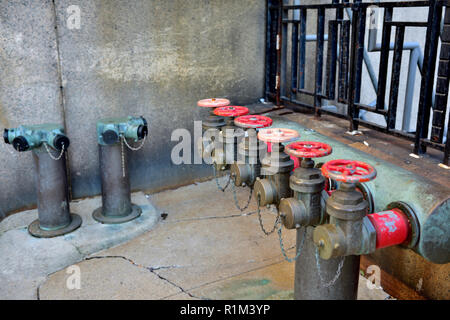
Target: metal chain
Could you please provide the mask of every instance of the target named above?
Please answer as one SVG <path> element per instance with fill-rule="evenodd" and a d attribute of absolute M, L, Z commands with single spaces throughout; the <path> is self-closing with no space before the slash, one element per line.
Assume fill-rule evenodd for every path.
<path fill-rule="evenodd" d="M 213 169 L 215 181 L 218 189 L 223 192 L 226 190 L 230 183 L 231 179 L 231 174 L 229 175 L 228 180 L 225 186 L 223 187 L 220 186 L 217 175 L 216 170 L 215 164 L 213 164 Z"/>
<path fill-rule="evenodd" d="M 60 153 L 58 157 L 53 156 L 51 152 L 48 147 L 48 144 L 45 142 L 43 143 L 46 150 L 51 159 L 56 160 L 54 161 L 60 160 L 63 154 L 64 154 L 65 148 L 64 143 L 62 143 L 62 148 Z"/>
<path fill-rule="evenodd" d="M 253 192 L 253 188 L 250 188 L 250 191 L 249 196 L 247 202 L 245 206 L 241 208 L 238 201 L 237 196 L 235 183 L 236 179 L 236 177 L 237 176 L 233 175 L 234 179 L 232 179 L 233 181 L 231 184 L 232 188 L 233 196 L 235 204 L 236 207 L 242 212 L 246 210 L 249 207 L 251 200 Z"/>
<path fill-rule="evenodd" d="M 290 258 L 288 257 L 286 251 L 284 247 L 282 236 L 282 225 L 280 222 L 278 229 L 277 233 L 278 233 L 281 251 L 286 261 L 290 262 L 290 263 L 295 261 L 298 259 L 302 252 L 306 236 L 307 227 L 304 227 L 304 231 L 301 243 L 300 244 L 297 252 L 295 256 L 296 257 Z"/>
<path fill-rule="evenodd" d="M 320 280 L 323 287 L 327 288 L 335 284 L 341 273 L 344 264 L 345 258 L 345 256 L 342 257 L 335 275 L 334 278 L 327 282 L 324 280 L 321 272 L 319 258 L 320 260 L 319 254 L 319 250 L 316 246 L 315 256 L 316 260 L 316 264 Z"/>
<path fill-rule="evenodd" d="M 127 138 L 122 137 L 126 145 L 129 149 L 133 151 L 137 151 L 143 148 L 144 144 L 145 144 L 146 138 L 147 136 L 145 135 L 140 146 L 136 147 L 133 147 L 129 145 L 126 139 Z"/>
<path fill-rule="evenodd" d="M 125 159 L 124 144 L 123 142 L 125 139 L 122 135 L 121 140 L 121 162 L 123 177 L 125 178 L 126 175 L 125 170 Z"/>
<path fill-rule="evenodd" d="M 266 236 L 267 236 L 273 233 L 276 229 L 279 222 L 279 218 L 280 216 L 278 210 L 277 211 L 277 216 L 273 227 L 271 231 L 267 231 L 264 226 L 262 219 L 260 207 L 260 196 L 258 193 L 257 198 L 257 210 L 258 218 L 261 229 Z"/>

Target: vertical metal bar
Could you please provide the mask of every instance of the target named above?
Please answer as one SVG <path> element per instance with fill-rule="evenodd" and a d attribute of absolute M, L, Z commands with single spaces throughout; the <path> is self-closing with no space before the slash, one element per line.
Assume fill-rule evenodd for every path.
<path fill-rule="evenodd" d="M 299 28 L 298 23 L 293 22 L 292 27 L 291 48 L 291 92 L 296 94 L 297 90 L 298 68 L 298 35 L 299 37 L 298 30 Z"/>
<path fill-rule="evenodd" d="M 283 0 L 278 0 L 279 5 L 278 9 L 277 18 L 277 24 L 276 47 L 276 57 L 277 62 L 276 66 L 275 87 L 275 102 L 277 106 L 281 106 L 281 83 L 282 61 L 282 45 L 281 41 L 282 33 L 282 27 L 283 5 Z"/>
<path fill-rule="evenodd" d="M 347 114 L 350 122 L 350 126 L 349 130 L 352 131 L 357 130 L 358 125 L 354 118 L 355 110 L 355 105 L 354 107 L 355 99 L 355 90 L 356 68 L 357 41 L 358 37 L 358 26 L 359 12 L 358 8 L 353 7 L 352 32 L 351 50 L 350 63 L 350 73 L 348 87 L 348 107 Z"/>
<path fill-rule="evenodd" d="M 419 102 L 415 140 L 414 153 L 418 154 L 426 152 L 426 147 L 421 140 L 427 138 L 430 118 L 430 112 L 432 105 L 432 99 L 436 61 L 440 29 L 440 24 L 442 13 L 442 7 L 434 0 L 430 0 L 427 31 L 424 55 L 423 69 L 421 83 L 421 88 Z"/>
<path fill-rule="evenodd" d="M 281 23 L 283 19 L 288 19 L 288 10 L 284 9 L 282 0 L 280 0 L 280 5 L 281 9 L 280 13 L 279 22 L 280 29 L 279 30 L 278 45 L 280 60 L 279 64 L 280 68 L 277 79 L 278 92 L 278 96 L 279 102 L 276 106 L 281 106 L 281 96 L 287 96 L 287 87 L 289 87 L 290 83 L 287 78 L 287 58 L 288 54 L 287 50 L 288 44 L 288 24 Z"/>
<path fill-rule="evenodd" d="M 305 71 L 306 49 L 306 24 L 307 14 L 306 9 L 301 9 L 300 12 L 300 28 L 299 51 L 299 79 L 298 88 L 300 89 L 304 89 L 305 85 Z"/>
<path fill-rule="evenodd" d="M 350 36 L 350 22 L 351 21 L 347 20 L 342 22 L 341 26 L 340 35 L 340 44 L 339 65 L 338 88 L 338 101 L 346 103 L 347 99 L 348 79 L 349 48 Z"/>
<path fill-rule="evenodd" d="M 337 21 L 329 21 L 328 42 L 327 55 L 326 78 L 326 93 L 327 99 L 331 100 L 335 99 L 335 94 L 336 72 L 337 47 L 337 33 L 338 25 Z"/>
<path fill-rule="evenodd" d="M 276 84 L 278 63 L 277 52 L 277 40 L 279 29 L 278 22 L 279 10 L 276 4 L 278 4 L 278 0 L 269 0 L 267 7 L 267 25 L 266 56 L 266 98 L 273 98 L 276 94 Z"/>
<path fill-rule="evenodd" d="M 316 52 L 316 58 L 315 81 L 315 91 L 314 99 L 315 115 L 320 117 L 321 99 L 322 92 L 323 70 L 323 59 L 324 39 L 325 17 L 325 10 L 322 6 L 321 8 L 317 9 L 317 29 Z"/>
<path fill-rule="evenodd" d="M 271 65 L 271 54 L 270 56 L 272 46 L 271 39 L 271 25 L 272 27 L 271 15 L 272 9 L 271 11 L 270 5 L 271 1 L 269 0 L 268 0 L 266 4 L 267 15 L 266 20 L 266 36 L 265 69 L 265 98 L 268 99 L 268 94 L 271 90 L 270 91 Z"/>
<path fill-rule="evenodd" d="M 392 21 L 393 8 L 385 8 L 383 25 L 382 40 L 380 55 L 379 78 L 378 83 L 377 98 L 376 109 L 380 110 L 384 109 L 385 101 L 386 88 L 387 76 L 387 72 L 389 57 L 390 41 L 391 29 L 391 25 L 386 23 Z"/>
<path fill-rule="evenodd" d="M 449 87 L 449 76 L 450 46 L 450 10 L 447 6 L 445 15 L 443 31 L 440 36 L 441 38 L 441 47 L 440 56 L 436 86 L 435 104 L 434 106 L 431 133 L 431 141 L 442 143 L 444 133 L 446 112 L 447 110 L 448 93 Z"/>
<path fill-rule="evenodd" d="M 393 61 L 392 70 L 390 91 L 389 106 L 387 125 L 387 130 L 395 129 L 397 108 L 399 87 L 400 73 L 402 57 L 405 28 L 405 26 L 398 26 L 396 30 Z"/>
<path fill-rule="evenodd" d="M 358 20 L 358 29 L 357 34 L 358 34 L 356 47 L 356 56 L 355 91 L 355 95 L 354 102 L 359 103 L 360 101 L 361 90 L 362 76 L 363 63 L 364 55 L 364 42 L 365 32 L 366 12 L 366 8 L 360 7 L 359 11 Z M 359 118 L 359 112 L 355 109 L 354 118 Z"/>

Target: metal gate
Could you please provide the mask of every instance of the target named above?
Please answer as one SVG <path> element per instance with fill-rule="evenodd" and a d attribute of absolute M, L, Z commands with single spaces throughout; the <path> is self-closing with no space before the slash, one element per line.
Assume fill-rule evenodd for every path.
<path fill-rule="evenodd" d="M 379 2 L 347 1 L 333 0 L 328 4 L 316 4 L 308 5 L 286 4 L 281 0 L 268 0 L 267 20 L 266 63 L 266 81 L 265 86 L 266 98 L 278 105 L 284 104 L 289 106 L 313 109 L 317 117 L 324 113 L 349 120 L 349 131 L 357 130 L 359 125 L 367 127 L 410 140 L 414 142 L 414 154 L 425 153 L 428 146 L 444 152 L 443 163 L 449 166 L 450 146 L 450 121 L 446 119 L 449 83 L 450 37 L 450 0 Z M 402 113 L 397 112 L 402 59 L 406 50 L 410 51 L 405 101 Z M 394 21 L 394 12 L 408 8 L 428 10 L 427 21 Z M 372 85 L 376 93 L 376 99 L 370 104 L 361 103 L 361 91 L 363 64 L 365 64 Z M 311 43 L 314 50 L 314 90 L 306 90 L 307 50 L 307 43 Z M 425 46 L 421 46 L 414 42 L 405 42 L 405 29 L 426 28 Z M 420 94 L 418 100 L 417 111 L 413 111 L 414 80 L 417 68 L 420 73 Z M 378 72 L 374 71 L 367 52 L 379 51 L 379 65 Z M 383 123 L 365 120 L 361 115 L 364 111 L 380 115 L 384 118 Z M 396 129 L 396 120 L 408 123 L 416 115 L 415 130 L 408 130 L 404 127 Z M 307 34 L 308 19 L 312 14 L 316 25 L 315 34 Z M 324 107 L 330 101 L 343 106 L 344 110 L 340 112 Z M 381 44 L 376 43 L 376 32 L 379 28 L 382 33 Z M 380 23 L 374 20 L 375 9 L 380 11 Z M 395 30 L 395 37 L 391 43 L 391 30 Z M 368 41 L 367 48 L 365 44 L 366 29 Z M 393 50 L 392 62 L 388 61 Z M 324 30 L 328 19 L 328 29 Z M 386 88 L 389 80 L 390 87 Z"/>

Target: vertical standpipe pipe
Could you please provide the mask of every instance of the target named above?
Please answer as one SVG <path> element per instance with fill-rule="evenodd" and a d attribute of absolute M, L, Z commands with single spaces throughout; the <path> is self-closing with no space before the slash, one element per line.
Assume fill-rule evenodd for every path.
<path fill-rule="evenodd" d="M 34 221 L 29 225 L 28 230 L 31 235 L 42 238 L 49 238 L 59 236 L 75 230 L 81 225 L 82 221 L 78 215 L 70 213 L 67 182 L 66 162 L 65 153 L 71 142 L 64 133 L 64 128 L 60 124 L 45 124 L 21 126 L 16 128 L 4 129 L 3 137 L 6 144 L 11 144 L 17 151 L 22 152 L 32 150 L 35 169 L 35 181 L 37 189 L 38 219 Z M 59 152 L 59 156 L 50 155 L 55 151 Z"/>
<path fill-rule="evenodd" d="M 70 209 L 67 185 L 66 162 L 64 156 L 57 160 L 52 159 L 45 147 L 42 144 L 39 148 L 33 149 L 33 156 L 36 172 L 35 176 L 37 188 L 38 219 L 29 225 L 28 230 L 30 234 L 36 237 L 48 238 L 62 235 L 75 230 L 81 225 L 82 220 L 78 215 L 70 213 Z"/>
<path fill-rule="evenodd" d="M 128 171 L 128 165 L 127 148 L 123 145 L 126 143 L 125 139 L 131 138 L 136 141 L 144 139 L 147 135 L 148 131 L 146 120 L 142 117 L 138 118 L 134 117 L 126 117 L 124 118 L 111 118 L 100 120 L 97 124 L 100 170 L 102 189 L 102 207 L 96 209 L 93 213 L 93 218 L 97 221 L 106 224 L 118 224 L 130 221 L 140 216 L 143 210 L 140 207 L 131 203 L 131 196 L 130 183 Z"/>

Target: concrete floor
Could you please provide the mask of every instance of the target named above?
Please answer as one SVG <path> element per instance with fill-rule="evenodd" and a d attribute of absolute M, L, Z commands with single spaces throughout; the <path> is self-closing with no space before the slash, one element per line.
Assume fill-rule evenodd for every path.
<path fill-rule="evenodd" d="M 266 237 L 260 230 L 254 200 L 244 214 L 235 208 L 230 188 L 223 193 L 217 190 L 214 180 L 153 194 L 148 199 L 161 213 L 168 214 L 155 228 L 128 242 L 91 255 L 81 262 L 76 264 L 80 269 L 80 289 L 68 289 L 67 283 L 71 276 L 65 268 L 48 276 L 38 289 L 38 298 L 43 299 L 292 299 L 294 264 L 286 262 L 280 252 L 278 237 L 276 233 Z M 361 277 L 359 295 L 359 299 L 385 299 L 390 297 L 380 289 L 369 290 L 365 284 L 365 278 Z M 285 231 L 284 235 L 289 254 L 294 256 L 295 231 Z M 267 229 L 274 222 L 275 214 L 264 208 L 263 219 Z M 238 195 L 238 200 L 243 204 L 248 197 L 248 189 L 240 189 Z M 225 184 L 225 176 L 220 183 Z"/>

